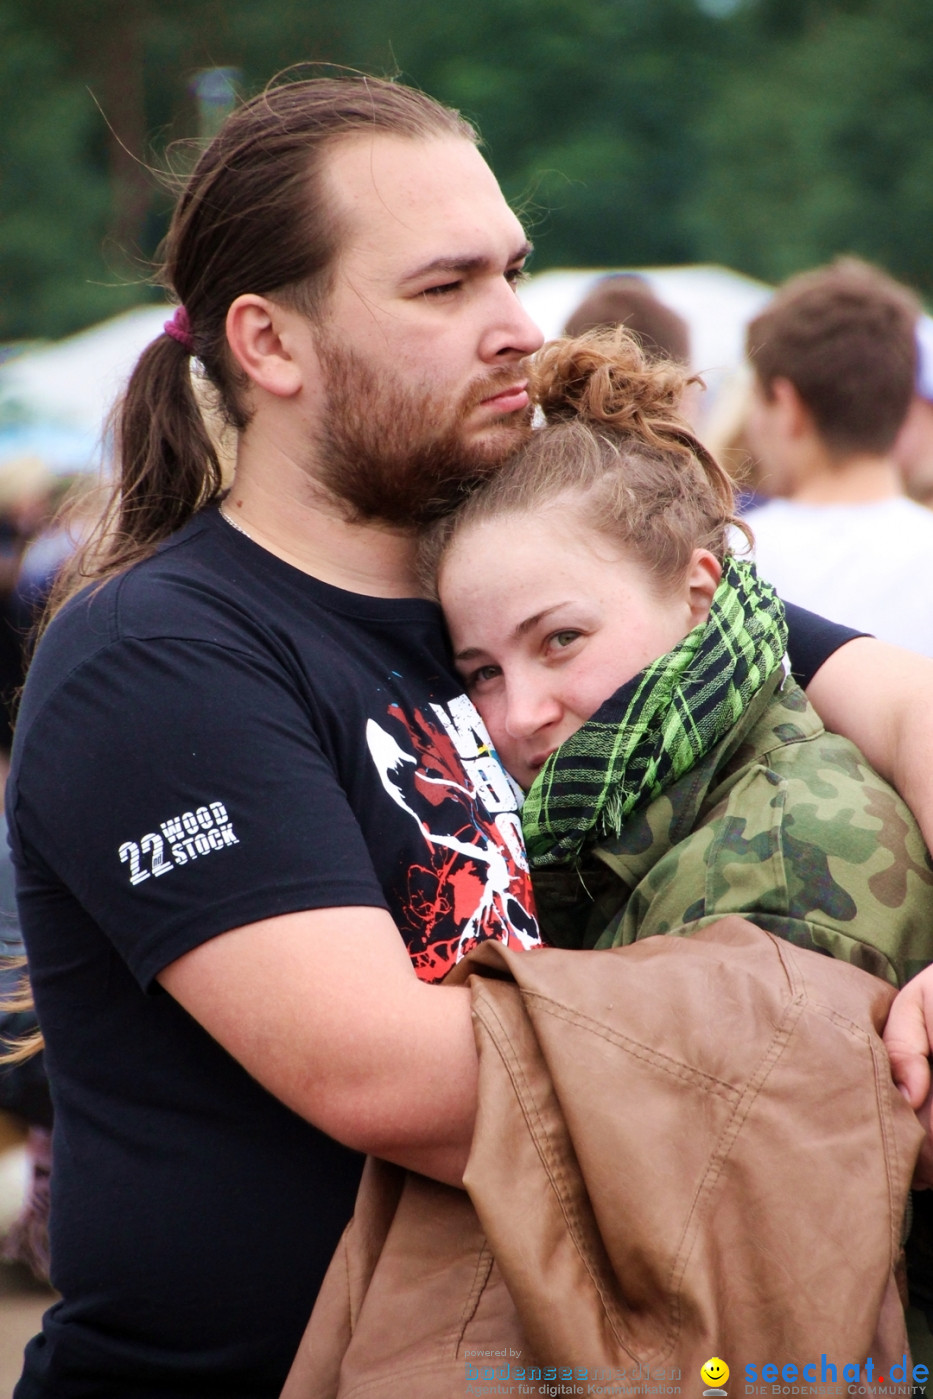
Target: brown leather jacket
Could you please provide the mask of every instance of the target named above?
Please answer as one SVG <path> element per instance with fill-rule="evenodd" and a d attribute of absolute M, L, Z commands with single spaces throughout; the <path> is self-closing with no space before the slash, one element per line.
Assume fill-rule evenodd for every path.
<path fill-rule="evenodd" d="M 712 1355 L 724 1358 L 743 1393 L 746 1365 L 819 1365 L 825 1355 L 845 1392 L 841 1366 L 872 1358 L 878 1376 L 908 1350 L 895 1272 L 900 1257 L 906 1202 L 922 1131 L 892 1082 L 880 1033 L 894 990 L 852 966 L 781 941 L 738 918 L 727 918 L 688 937 L 654 937 L 625 948 L 587 952 L 548 949 L 519 955 L 487 942 L 457 972 L 470 980 L 480 1061 L 479 1111 L 464 1193 L 375 1161 L 368 1163 L 356 1213 L 330 1269 L 282 1399 L 448 1399 L 508 1364 L 510 1385 L 534 1366 L 551 1385 L 568 1368 L 617 1377 L 667 1376 L 687 1395 L 702 1393 L 699 1369 Z"/>

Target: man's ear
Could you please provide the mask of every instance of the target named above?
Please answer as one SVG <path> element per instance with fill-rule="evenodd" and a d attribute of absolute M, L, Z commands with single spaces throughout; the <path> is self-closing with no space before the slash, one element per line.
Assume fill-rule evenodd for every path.
<path fill-rule="evenodd" d="M 708 618 L 712 601 L 721 578 L 722 566 L 718 560 L 708 549 L 695 549 L 692 554 L 685 581 L 692 628 L 705 622 Z"/>
<path fill-rule="evenodd" d="M 811 432 L 813 427 L 812 415 L 793 382 L 782 376 L 773 378 L 770 388 L 770 400 L 777 405 L 782 426 L 787 437 L 795 438 Z"/>
<path fill-rule="evenodd" d="M 263 296 L 247 293 L 236 298 L 229 308 L 226 319 L 226 334 L 231 353 L 240 367 L 253 383 L 276 397 L 292 397 L 300 391 L 303 381 L 301 367 L 292 354 L 295 327 L 293 321 L 297 313 Z"/>

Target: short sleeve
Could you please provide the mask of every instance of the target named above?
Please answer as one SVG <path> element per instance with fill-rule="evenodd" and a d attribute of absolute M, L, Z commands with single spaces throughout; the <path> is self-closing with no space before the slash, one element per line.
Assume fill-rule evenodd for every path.
<path fill-rule="evenodd" d="M 790 658 L 792 674 L 802 688 L 806 689 L 819 669 L 831 655 L 843 645 L 850 641 L 866 634 L 857 630 L 828 620 L 794 604 L 784 603 L 788 629 L 788 653 Z"/>
<path fill-rule="evenodd" d="M 85 661 L 24 717 L 25 731 L 17 735 L 10 810 L 14 853 L 22 867 L 36 861 L 76 898 L 117 949 L 140 984 L 148 988 L 160 970 L 192 947 L 234 927 L 301 909 L 355 905 L 387 907 L 363 834 L 295 679 L 271 660 L 198 639 L 119 640 L 111 642 Z"/>

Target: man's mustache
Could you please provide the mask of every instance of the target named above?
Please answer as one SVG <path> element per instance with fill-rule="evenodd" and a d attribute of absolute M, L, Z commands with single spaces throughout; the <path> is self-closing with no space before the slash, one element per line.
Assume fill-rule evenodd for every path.
<path fill-rule="evenodd" d="M 461 412 L 464 416 L 484 401 L 501 393 L 505 390 L 527 382 L 527 375 L 522 371 L 524 366 L 520 365 L 502 366 L 490 372 L 470 387 L 461 406 Z"/>

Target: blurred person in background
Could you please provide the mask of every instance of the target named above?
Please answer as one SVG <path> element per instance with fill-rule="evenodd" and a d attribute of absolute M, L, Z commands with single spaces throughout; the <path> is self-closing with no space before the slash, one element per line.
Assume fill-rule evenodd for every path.
<path fill-rule="evenodd" d="M 689 365 L 691 360 L 690 328 L 686 320 L 656 295 L 646 277 L 635 273 L 613 273 L 599 279 L 569 318 L 563 334 L 576 337 L 588 331 L 623 326 L 634 335 L 649 359 L 671 359 L 683 365 Z M 699 379 L 690 379 L 682 392 L 681 410 L 693 423 L 698 415 L 702 385 Z"/>
<path fill-rule="evenodd" d="M 772 499 L 745 514 L 755 537 L 754 553 L 760 571 L 786 599 L 886 640 L 933 657 L 933 595 L 928 585 L 933 554 L 933 515 L 907 498 L 893 449 L 913 398 L 917 367 L 915 330 L 920 308 L 913 294 L 874 266 L 848 258 L 789 280 L 747 328 L 747 352 L 755 377 L 747 430 L 749 444 L 760 465 L 760 486 Z"/>
<path fill-rule="evenodd" d="M 25 647 L 32 617 L 25 606 L 21 586 L 24 560 L 34 542 L 46 527 L 60 495 L 55 478 L 40 457 L 26 456 L 5 462 L 0 468 L 0 774 L 5 779 L 12 740 L 12 714 L 16 696 L 25 678 Z"/>
<path fill-rule="evenodd" d="M 905 422 L 894 445 L 892 455 L 902 474 L 907 495 L 922 505 L 933 506 L 933 318 L 923 315 L 917 322 L 917 344 L 918 362 L 915 394 Z"/>
<path fill-rule="evenodd" d="M 80 535 L 89 531 L 95 520 L 97 493 L 85 478 L 54 474 L 39 457 L 29 457 L 6 463 L 0 471 L 0 773 L 6 779 L 18 696 L 24 682 L 37 622 L 63 562 L 73 553 Z M 23 1264 L 40 1282 L 48 1282 L 52 1106 L 42 1050 L 37 1053 L 21 1052 L 0 1067 L 0 1117 L 24 1135 L 29 1180 L 25 1200 L 0 1239 L 0 1261 Z M 0 814 L 0 1044 L 28 1045 L 38 1031 L 35 1009 L 20 989 L 20 967 L 25 952 L 18 920 L 6 818 Z M 67 520 L 60 510 L 68 500 Z"/>
<path fill-rule="evenodd" d="M 646 278 L 633 273 L 616 273 L 600 278 L 569 318 L 564 330 L 565 335 L 575 337 L 594 329 L 624 326 L 635 335 L 646 355 L 651 359 L 668 358 L 685 365 L 690 363 L 690 335 L 688 323 L 675 311 L 656 296 Z"/>
<path fill-rule="evenodd" d="M 748 363 L 742 363 L 732 370 L 722 385 L 698 435 L 712 455 L 723 464 L 736 485 L 738 514 L 743 515 L 768 499 L 767 493 L 761 487 L 761 471 L 759 462 L 749 447 L 747 426 L 754 394 L 754 377 Z"/>
<path fill-rule="evenodd" d="M 21 1142 L 25 1150 L 27 1182 L 24 1199 L 17 1190 L 14 1198 L 0 1200 L 0 1261 L 25 1265 L 38 1281 L 47 1282 L 49 1273 L 48 1219 L 50 1191 L 52 1104 L 42 1051 L 35 1053 L 20 1052 L 14 1060 L 0 1064 L 0 1155 L 8 1142 L 17 1150 Z M 24 953 L 15 900 L 14 873 L 8 845 L 6 818 L 0 815 L 0 996 L 6 1008 L 0 1008 L 0 1047 L 6 1044 L 28 1045 L 37 1032 L 36 1014 L 20 991 L 20 960 Z"/>

